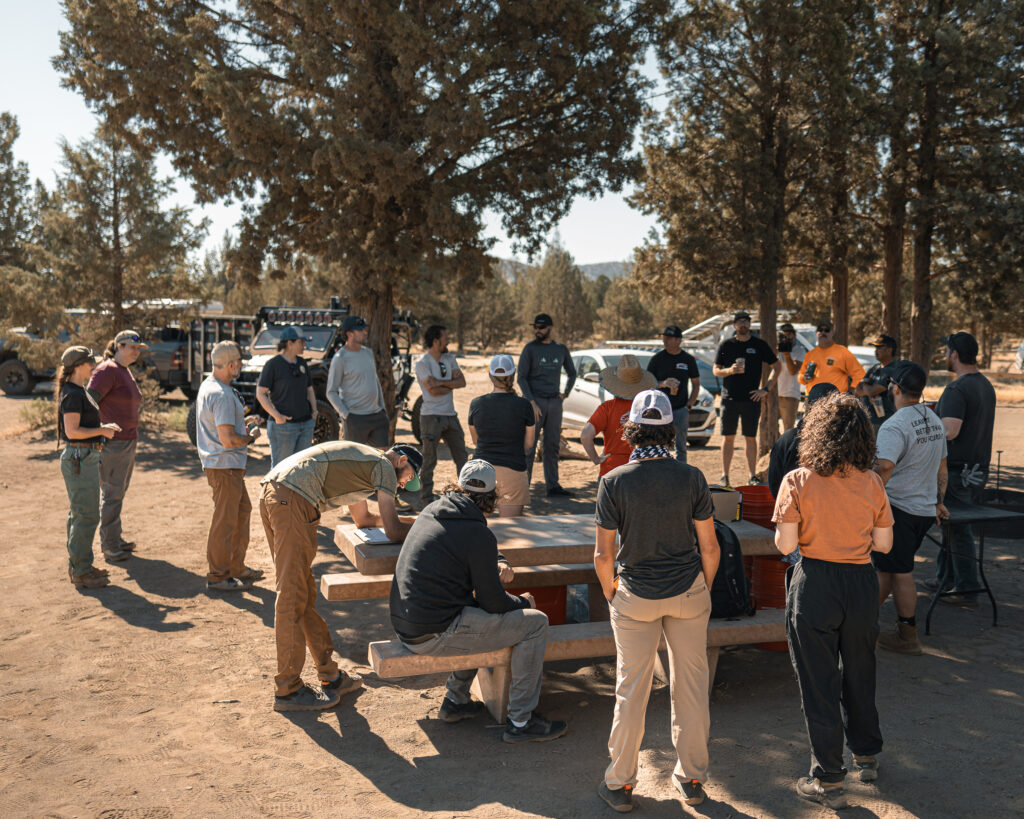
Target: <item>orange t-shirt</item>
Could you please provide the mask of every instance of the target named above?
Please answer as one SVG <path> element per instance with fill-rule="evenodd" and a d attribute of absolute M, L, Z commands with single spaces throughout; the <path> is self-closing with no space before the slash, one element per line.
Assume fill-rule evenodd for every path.
<path fill-rule="evenodd" d="M 851 469 L 844 477 L 837 474 L 824 477 L 807 468 L 798 468 L 785 476 L 780 487 L 772 520 L 776 523 L 799 523 L 799 548 L 802 556 L 830 562 L 864 564 L 870 562 L 872 529 L 893 526 L 894 520 L 882 480 L 876 472 Z"/>
<path fill-rule="evenodd" d="M 616 397 L 602 403 L 590 417 L 589 422 L 604 439 L 604 453 L 611 456 L 601 464 L 599 475 L 602 476 L 613 469 L 627 463 L 633 449 L 622 438 L 624 424 L 628 419 L 632 401 Z"/>
<path fill-rule="evenodd" d="M 799 374 L 799 380 L 809 388 L 817 383 L 832 382 L 842 394 L 857 386 L 865 376 L 865 370 L 858 360 L 845 346 L 835 343 L 826 348 L 816 347 L 806 353 Z M 806 369 L 811 362 L 816 363 L 816 369 L 810 382 L 806 378 Z"/>

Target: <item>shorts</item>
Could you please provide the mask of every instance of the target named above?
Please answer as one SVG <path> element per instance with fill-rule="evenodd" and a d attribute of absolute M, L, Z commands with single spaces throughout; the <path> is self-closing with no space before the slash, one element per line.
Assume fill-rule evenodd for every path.
<path fill-rule="evenodd" d="M 891 504 L 894 519 L 893 534 L 893 545 L 891 551 L 887 554 L 871 552 L 871 561 L 877 571 L 895 574 L 903 574 L 912 573 L 914 566 L 914 556 L 920 547 L 927 532 L 935 522 L 935 516 L 920 516 L 910 514 Z"/>
<path fill-rule="evenodd" d="M 530 500 L 529 479 L 526 470 L 520 471 L 501 466 L 494 466 L 497 478 L 498 498 L 499 505 L 510 506 L 527 506 Z"/>
<path fill-rule="evenodd" d="M 721 431 L 723 436 L 732 436 L 736 434 L 738 422 L 740 422 L 742 435 L 749 438 L 756 437 L 761 410 L 761 404 L 754 401 L 740 401 L 727 399 L 722 401 L 721 412 Z"/>

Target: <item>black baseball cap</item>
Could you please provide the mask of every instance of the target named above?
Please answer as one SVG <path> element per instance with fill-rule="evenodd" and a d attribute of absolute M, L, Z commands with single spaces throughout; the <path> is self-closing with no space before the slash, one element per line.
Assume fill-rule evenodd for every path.
<path fill-rule="evenodd" d="M 827 320 L 819 321 L 816 327 L 816 331 L 821 332 L 830 332 L 835 328 L 831 321 Z"/>
<path fill-rule="evenodd" d="M 734 314 L 733 322 L 741 320 L 751 320 L 750 314 L 745 311 L 739 311 Z"/>
<path fill-rule="evenodd" d="M 790 323 L 785 323 L 780 326 L 779 330 L 783 332 L 792 333 L 796 334 L 795 327 Z"/>
<path fill-rule="evenodd" d="M 951 350 L 957 352 L 958 356 L 963 363 L 968 364 L 974 363 L 977 359 L 979 348 L 978 342 L 971 333 L 963 332 L 957 332 L 941 338 L 942 343 Z"/>
<path fill-rule="evenodd" d="M 927 383 L 927 373 L 920 365 L 911 361 L 902 361 L 897 367 L 892 380 L 904 392 L 914 395 L 921 395 Z"/>
<path fill-rule="evenodd" d="M 415 474 L 413 479 L 408 482 L 404 488 L 408 491 L 417 491 L 422 488 L 419 478 L 419 474 L 423 464 L 423 457 L 420 451 L 412 445 L 406 444 L 396 444 L 387 451 L 406 457 L 409 465 L 413 468 Z"/>
<path fill-rule="evenodd" d="M 898 346 L 896 339 L 891 336 L 884 334 L 880 334 L 869 342 L 870 346 L 877 347 L 887 346 L 894 351 L 897 350 Z"/>
<path fill-rule="evenodd" d="M 365 329 L 368 325 L 362 317 L 355 315 L 349 315 L 344 320 L 341 328 L 342 332 L 346 332 Z"/>
<path fill-rule="evenodd" d="M 536 315 L 533 321 L 533 326 L 543 326 L 541 327 L 553 326 L 553 322 L 551 318 L 548 314 L 542 313 Z"/>
<path fill-rule="evenodd" d="M 675 325 L 668 325 L 663 332 L 663 336 L 678 338 L 682 338 L 682 332 L 681 328 Z"/>
<path fill-rule="evenodd" d="M 838 388 L 830 382 L 821 382 L 813 386 L 808 392 L 806 398 L 806 406 L 809 407 L 819 400 L 833 393 L 838 393 Z"/>

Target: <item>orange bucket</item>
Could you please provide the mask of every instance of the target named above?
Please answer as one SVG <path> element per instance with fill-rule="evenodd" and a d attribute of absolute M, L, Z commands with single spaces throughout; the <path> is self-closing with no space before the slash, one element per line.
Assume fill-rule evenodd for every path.
<path fill-rule="evenodd" d="M 567 587 L 563 586 L 552 586 L 528 588 L 506 589 L 511 595 L 519 595 L 527 591 L 533 595 L 537 609 L 544 612 L 547 616 L 550 625 L 564 625 L 566 621 Z"/>
<path fill-rule="evenodd" d="M 757 609 L 769 608 L 778 609 L 786 609 L 785 574 L 789 565 L 780 559 L 773 557 L 757 556 L 750 559 L 753 561 L 752 582 L 752 593 L 755 599 Z M 784 641 L 754 644 L 758 647 L 772 651 L 788 651 L 788 643 Z"/>

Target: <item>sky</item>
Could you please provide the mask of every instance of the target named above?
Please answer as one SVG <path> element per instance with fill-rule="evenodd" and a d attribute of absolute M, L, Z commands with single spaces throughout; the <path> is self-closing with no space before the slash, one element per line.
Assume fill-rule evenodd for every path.
<path fill-rule="evenodd" d="M 51 188 L 60 166 L 60 138 L 72 144 L 89 137 L 95 128 L 96 120 L 78 94 L 60 87 L 60 78 L 49 62 L 59 49 L 58 32 L 67 27 L 58 0 L 0 0 L 0 74 L 4 79 L 0 93 L 0 110 L 16 115 L 22 134 L 14 146 L 15 159 L 27 162 L 31 175 Z M 627 260 L 655 224 L 654 220 L 630 208 L 625 201 L 626 191 L 622 194 L 608 194 L 597 200 L 577 199 L 557 230 L 562 244 L 580 265 Z M 194 218 L 204 217 L 210 220 L 207 247 L 218 244 L 225 231 L 232 229 L 239 213 L 236 207 L 217 205 L 194 210 Z M 496 216 L 488 221 L 487 235 L 499 240 L 491 252 L 503 258 L 516 258 Z M 175 204 L 195 205 L 188 183 L 180 180 Z M 166 160 L 159 165 L 165 176 L 173 173 Z"/>

